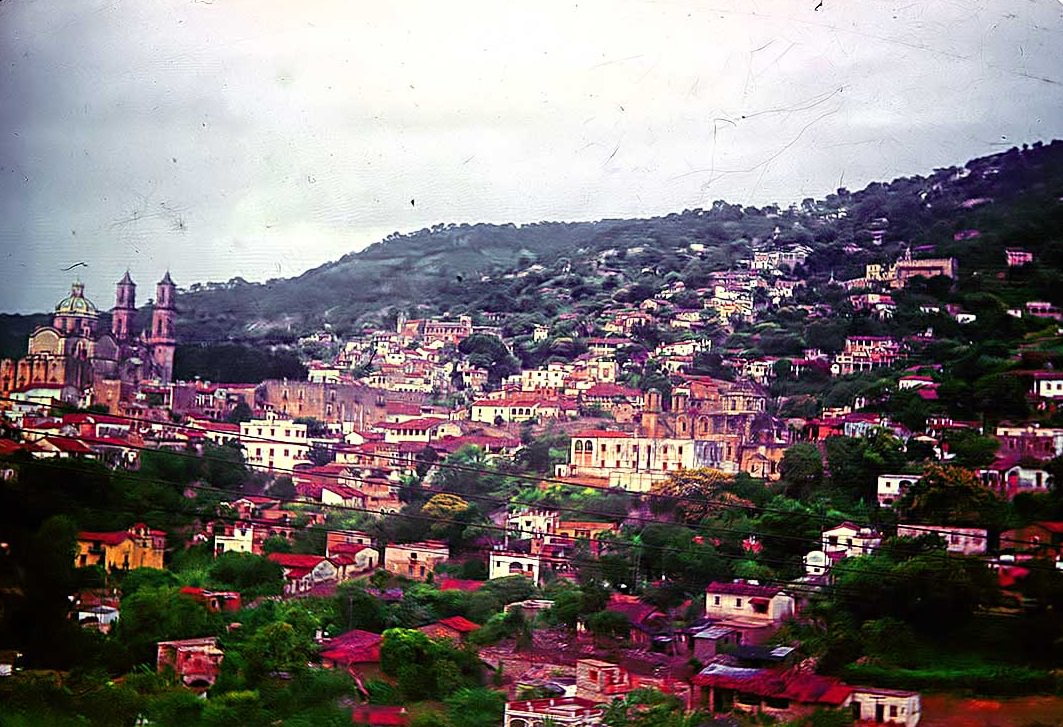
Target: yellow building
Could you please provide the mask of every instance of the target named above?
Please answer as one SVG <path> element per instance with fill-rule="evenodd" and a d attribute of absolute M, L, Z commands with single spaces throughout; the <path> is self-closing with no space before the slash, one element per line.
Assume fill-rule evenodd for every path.
<path fill-rule="evenodd" d="M 157 530 L 152 530 L 142 523 L 137 523 L 125 531 L 103 532 L 79 532 L 77 540 L 78 550 L 75 566 L 80 567 L 103 566 L 108 570 L 117 569 L 151 568 L 162 569 L 165 546 L 165 532 Z"/>

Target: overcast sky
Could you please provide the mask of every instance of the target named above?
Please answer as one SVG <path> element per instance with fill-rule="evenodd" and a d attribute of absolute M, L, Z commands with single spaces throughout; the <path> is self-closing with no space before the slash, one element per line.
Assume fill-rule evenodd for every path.
<path fill-rule="evenodd" d="M 65 294 L 75 272 L 102 309 L 113 305 L 113 284 L 129 267 L 144 302 L 167 267 L 178 284 L 290 276 L 373 242 L 393 231 L 410 231 L 441 222 L 519 222 L 655 215 L 709 205 L 716 199 L 755 205 L 793 201 L 950 165 L 1027 142 L 1063 137 L 1063 2 L 1059 0 L 865 0 L 545 1 L 131 0 L 0 0 L 0 311 L 46 310 Z"/>

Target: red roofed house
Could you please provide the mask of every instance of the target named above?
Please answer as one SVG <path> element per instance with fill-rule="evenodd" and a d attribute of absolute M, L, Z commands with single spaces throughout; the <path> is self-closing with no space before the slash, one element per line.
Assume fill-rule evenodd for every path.
<path fill-rule="evenodd" d="M 328 548 L 328 557 L 338 568 L 340 580 L 347 580 L 372 571 L 379 564 L 379 554 L 377 550 L 369 545 L 349 543 L 338 543 Z"/>
<path fill-rule="evenodd" d="M 435 623 L 424 626 L 418 629 L 433 639 L 448 639 L 461 643 L 471 633 L 479 629 L 479 625 L 461 616 L 455 616 L 442 619 Z"/>
<path fill-rule="evenodd" d="M 142 523 L 137 523 L 125 531 L 105 532 L 79 532 L 77 538 L 78 551 L 75 562 L 76 567 L 86 567 L 101 565 L 108 570 L 119 568 L 123 569 L 150 568 L 162 569 L 166 537 L 163 531 L 150 529 Z"/>
<path fill-rule="evenodd" d="M 521 392 L 511 394 L 503 398 L 486 398 L 475 401 L 472 406 L 471 421 L 484 423 L 538 421 L 544 419 L 575 418 L 578 414 L 578 408 L 575 402 L 569 399 L 545 396 L 537 392 Z"/>
<path fill-rule="evenodd" d="M 335 564 L 328 557 L 321 555 L 308 555 L 284 553 L 271 553 L 266 557 L 282 566 L 285 578 L 284 595 L 289 596 L 300 595 L 308 592 L 318 585 L 334 583 L 338 580 L 339 572 Z"/>
<path fill-rule="evenodd" d="M 397 422 L 387 422 L 375 424 L 375 428 L 384 432 L 384 441 L 389 443 L 408 442 L 420 442 L 427 443 L 446 436 L 458 436 L 462 433 L 460 425 L 446 419 L 431 417 L 425 417 Z"/>
<path fill-rule="evenodd" d="M 998 491 L 1008 499 L 1013 499 L 1015 495 L 1022 493 L 1047 493 L 1052 487 L 1052 477 L 1046 468 L 1033 460 L 1012 455 L 998 458 L 991 464 L 978 470 L 978 474 L 985 485 Z"/>
<path fill-rule="evenodd" d="M 712 663 L 692 678 L 695 687 L 700 689 L 700 700 L 710 713 L 730 712 L 735 710 L 768 715 L 781 719 L 792 719 L 810 714 L 820 708 L 836 709 L 851 705 L 853 688 L 834 678 L 805 673 L 755 668 L 744 668 Z"/>
<path fill-rule="evenodd" d="M 631 624 L 630 639 L 634 644 L 649 645 L 654 634 L 664 629 L 667 624 L 667 615 L 651 605 L 640 600 L 637 596 L 613 593 L 607 604 L 605 610 L 626 615 Z"/>
<path fill-rule="evenodd" d="M 1000 536 L 1000 551 L 1030 552 L 1038 556 L 1056 558 L 1063 554 L 1063 521 L 1039 521 L 1022 528 L 1005 531 Z"/>
<path fill-rule="evenodd" d="M 739 633 L 739 643 L 744 645 L 761 643 L 771 635 L 787 620 L 795 615 L 795 601 L 778 586 L 765 586 L 752 583 L 740 582 L 727 583 L 713 582 L 706 589 L 706 616 L 715 621 L 717 625 L 730 627 Z"/>
<path fill-rule="evenodd" d="M 171 668 L 185 686 L 204 690 L 214 684 L 219 673 L 224 654 L 218 646 L 216 636 L 175 641 L 159 642 L 157 646 L 157 671 L 162 673 Z"/>
<path fill-rule="evenodd" d="M 328 668 L 340 668 L 349 670 L 353 667 L 360 664 L 372 664 L 379 663 L 382 635 L 360 630 L 353 630 L 335 637 L 322 645 L 322 665 Z"/>
<path fill-rule="evenodd" d="M 239 611 L 241 607 L 241 594 L 234 591 L 212 591 L 197 587 L 187 586 L 181 588 L 180 592 L 193 598 L 203 604 L 210 612 L 215 613 L 224 611 L 229 612 Z"/>
<path fill-rule="evenodd" d="M 403 727 L 410 724 L 408 713 L 406 708 L 402 706 L 378 705 L 356 705 L 352 712 L 352 723 L 358 725 L 389 726 L 396 726 Z"/>

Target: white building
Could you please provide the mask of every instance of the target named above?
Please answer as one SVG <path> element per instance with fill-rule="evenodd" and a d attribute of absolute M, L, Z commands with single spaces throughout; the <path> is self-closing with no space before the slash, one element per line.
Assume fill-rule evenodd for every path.
<path fill-rule="evenodd" d="M 877 477 L 877 499 L 880 507 L 892 507 L 919 478 L 919 475 L 901 474 L 884 474 Z"/>
<path fill-rule="evenodd" d="M 247 553 L 253 553 L 253 525 L 234 524 L 231 535 L 215 534 L 214 539 L 214 553 L 216 557 L 226 552 Z"/>
<path fill-rule="evenodd" d="M 265 419 L 254 419 L 240 424 L 240 443 L 244 449 L 246 462 L 249 467 L 268 470 L 291 470 L 298 464 L 307 463 L 310 446 L 306 424 L 297 423 L 289 419 L 280 419 L 272 416 Z"/>
<path fill-rule="evenodd" d="M 881 534 L 871 528 L 861 527 L 850 522 L 846 521 L 835 527 L 823 531 L 821 539 L 823 551 L 829 556 L 833 555 L 837 558 L 845 558 L 871 554 L 880 547 L 882 540 Z"/>
<path fill-rule="evenodd" d="M 489 555 L 489 580 L 516 575 L 521 575 L 531 578 L 537 585 L 541 583 L 541 560 L 539 556 L 503 551 L 492 551 Z"/>
<path fill-rule="evenodd" d="M 795 615 L 795 603 L 793 598 L 785 593 L 779 587 L 740 582 L 728 583 L 713 582 L 706 588 L 706 616 L 715 619 L 748 621 L 766 624 L 779 624 Z"/>
<path fill-rule="evenodd" d="M 918 692 L 874 687 L 854 686 L 849 704 L 853 718 L 862 721 L 911 727 L 917 727 L 921 717 L 921 696 Z"/>
<path fill-rule="evenodd" d="M 987 550 L 988 533 L 985 529 L 932 525 L 897 525 L 897 537 L 904 537 L 916 538 L 928 535 L 936 535 L 945 540 L 947 552 L 965 555 L 984 555 Z"/>

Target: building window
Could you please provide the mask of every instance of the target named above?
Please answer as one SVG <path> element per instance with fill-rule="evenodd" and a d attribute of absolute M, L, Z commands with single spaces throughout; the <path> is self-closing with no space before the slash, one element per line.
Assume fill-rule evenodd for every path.
<path fill-rule="evenodd" d="M 889 717 L 895 717 L 899 716 L 898 713 L 898 709 L 897 705 L 890 705 L 889 710 Z"/>
<path fill-rule="evenodd" d="M 741 608 L 742 606 L 742 599 L 740 598 L 736 598 L 736 602 L 735 604 L 736 608 Z"/>
<path fill-rule="evenodd" d="M 721 600 L 720 596 L 714 596 L 714 604 L 715 606 L 719 606 L 721 602 Z"/>

